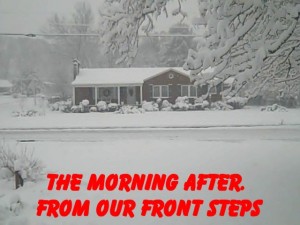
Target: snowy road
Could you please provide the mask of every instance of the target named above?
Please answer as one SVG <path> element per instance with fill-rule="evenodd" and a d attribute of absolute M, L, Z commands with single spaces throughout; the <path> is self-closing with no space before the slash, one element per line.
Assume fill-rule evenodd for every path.
<path fill-rule="evenodd" d="M 23 142 L 43 142 L 47 141 L 54 142 L 94 142 L 113 141 L 128 139 L 134 140 L 147 139 L 156 139 L 170 141 L 174 140 L 211 141 L 220 141 L 233 142 L 247 140 L 278 140 L 298 142 L 300 143 L 300 126 L 280 126 L 276 127 L 263 127 L 241 128 L 224 128 L 190 129 L 120 129 L 98 130 L 67 130 L 61 131 L 57 130 L 47 131 L 48 130 L 40 131 L 10 131 L 0 132 L 0 136 L 6 140 L 9 140 Z"/>

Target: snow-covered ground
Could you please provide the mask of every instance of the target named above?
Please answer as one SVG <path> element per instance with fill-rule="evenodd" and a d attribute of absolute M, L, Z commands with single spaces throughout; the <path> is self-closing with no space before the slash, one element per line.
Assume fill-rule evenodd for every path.
<path fill-rule="evenodd" d="M 285 125 L 300 125 L 300 109 L 289 109 L 288 112 L 269 112 L 261 111 L 259 107 L 253 107 L 239 110 L 227 111 L 199 111 L 177 112 L 147 112 L 143 114 L 128 114 L 102 113 L 86 113 L 82 114 L 54 112 L 47 111 L 45 116 L 25 117 L 11 117 L 12 112 L 20 109 L 20 99 L 6 99 L 11 97 L 5 96 L 7 98 L 0 100 L 1 109 L 0 114 L 0 129 L 26 129 L 37 128 L 41 129 L 58 128 L 120 128 L 129 127 L 133 128 L 142 127 L 152 127 L 156 128 L 167 127 L 207 127 L 253 126 L 262 126 L 266 125 L 270 126 Z M 32 99 L 28 99 L 26 103 L 28 109 L 34 108 L 27 105 L 33 105 Z"/>
<path fill-rule="evenodd" d="M 270 224 L 274 225 L 295 224 L 299 223 L 300 194 L 299 190 L 300 186 L 300 162 L 299 139 L 287 139 L 289 134 L 276 130 L 277 136 L 282 136 L 281 140 L 258 138 L 250 129 L 240 129 L 241 135 L 234 131 L 236 140 L 232 140 L 232 133 L 221 129 L 215 129 L 213 133 L 218 137 L 222 136 L 222 139 L 215 139 L 213 135 L 210 139 L 197 139 L 191 130 L 178 137 L 179 133 L 164 135 L 154 132 L 143 135 L 132 135 L 131 139 L 125 133 L 115 133 L 115 138 L 111 138 L 109 134 L 103 135 L 99 134 L 99 139 L 73 140 L 64 141 L 48 140 L 43 140 L 33 143 L 18 143 L 17 148 L 35 149 L 35 156 L 43 161 L 45 166 L 45 173 L 53 172 L 60 173 L 81 173 L 85 175 L 79 192 L 61 191 L 46 191 L 47 183 L 45 179 L 36 183 L 25 183 L 24 187 L 13 191 L 14 180 L 0 180 L 0 206 L 2 206 L 2 216 L 0 211 L 0 225 L 43 225 L 62 224 L 66 225 L 81 224 L 97 225 L 124 224 L 156 224 L 191 225 L 202 224 L 206 225 L 237 224 L 253 225 Z M 228 216 L 208 218 L 205 214 L 208 207 L 204 205 L 198 216 L 161 218 L 145 217 L 139 216 L 140 202 L 144 199 L 189 199 L 200 198 L 206 201 L 225 198 L 236 199 L 264 200 L 260 216 L 251 218 L 250 216 L 230 218 Z M 88 177 L 92 173 L 100 174 L 123 173 L 164 173 L 168 174 L 177 173 L 181 176 L 178 188 L 174 192 L 160 191 L 135 191 L 127 193 L 118 191 L 101 191 L 89 192 L 85 191 Z M 181 190 L 183 182 L 190 173 L 240 173 L 243 177 L 244 191 L 238 193 L 211 191 L 185 192 Z M 36 208 L 38 199 L 90 199 L 92 204 L 90 216 L 78 218 L 68 217 L 55 219 L 44 216 L 36 217 Z M 103 218 L 97 217 L 93 209 L 100 199 L 128 199 L 133 198 L 138 205 L 135 211 L 135 219 L 109 216 Z M 24 205 L 17 217 L 11 212 L 4 212 L 3 207 L 9 208 L 11 199 L 15 199 L 18 195 Z M 257 128 L 256 132 L 263 132 Z"/>
<path fill-rule="evenodd" d="M 0 225 L 46 225 L 61 224 L 68 225 L 79 224 L 96 225 L 100 224 L 109 225 L 143 225 L 147 224 L 168 225 L 230 225 L 234 224 L 255 225 L 267 224 L 276 225 L 299 223 L 300 194 L 300 153 L 299 108 L 285 112 L 261 112 L 259 108 L 253 108 L 231 111 L 159 112 L 130 115 L 124 115 L 109 113 L 67 114 L 56 112 L 47 112 L 45 116 L 15 118 L 10 115 L 12 110 L 16 110 L 19 106 L 18 100 L 6 96 L 0 99 L 0 136 L 14 149 L 34 150 L 34 156 L 42 161 L 45 167 L 43 178 L 36 182 L 26 182 L 24 187 L 14 191 L 14 179 L 0 179 Z M 119 191 L 85 191 L 90 173 L 102 174 L 120 173 L 164 173 L 168 174 L 177 173 L 180 177 L 178 188 L 174 192 L 160 191 L 133 191 L 128 193 Z M 203 199 L 205 203 L 198 216 L 156 218 L 149 216 L 144 217 L 140 216 L 141 203 L 143 199 Z M 242 184 L 246 190 L 239 192 L 228 192 L 208 191 L 184 192 L 181 188 L 189 173 L 201 174 L 206 173 L 237 173 L 243 176 Z M 218 217 L 207 217 L 208 202 L 214 199 L 264 199 L 259 217 Z M 38 199 L 72 199 L 91 200 L 90 213 L 88 217 L 67 217 L 51 218 L 44 215 L 40 217 L 35 216 Z M 95 212 L 95 204 L 102 199 L 134 199 L 137 203 L 134 218 L 112 217 L 98 217 Z M 46 173 L 80 173 L 84 176 L 80 192 L 62 191 L 47 191 Z M 85 131 L 69 128 L 93 128 Z M 213 126 L 218 128 L 199 129 L 197 128 Z M 56 131 L 48 128 L 65 128 Z M 180 127 L 186 129 L 171 129 L 175 127 Z M 240 126 L 246 126 L 241 128 L 228 128 Z M 149 129 L 149 127 L 155 127 L 161 129 Z M 37 130 L 29 130 L 32 128 L 40 128 Z M 35 142 L 23 142 L 30 140 Z"/>

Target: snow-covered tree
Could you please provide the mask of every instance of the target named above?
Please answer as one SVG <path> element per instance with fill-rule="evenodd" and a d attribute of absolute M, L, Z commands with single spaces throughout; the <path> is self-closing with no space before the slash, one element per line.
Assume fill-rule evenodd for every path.
<path fill-rule="evenodd" d="M 289 91 L 299 86 L 300 74 L 299 75 L 300 23 L 299 19 L 300 5 L 296 0 L 215 0 L 211 1 L 203 0 L 199 0 L 199 7 L 201 16 L 207 21 L 204 37 L 199 39 L 197 49 L 189 51 L 188 58 L 184 67 L 191 71 L 191 77 L 199 84 L 209 83 L 212 86 L 224 81 L 230 77 L 234 77 L 234 81 L 230 88 L 224 91 L 225 96 L 234 96 L 246 87 L 249 89 L 246 94 L 249 97 L 255 96 L 266 87 L 282 86 L 283 83 Z M 210 67 L 214 68 L 214 72 L 210 73 L 201 73 L 205 70 Z"/>
<path fill-rule="evenodd" d="M 75 4 L 73 12 L 71 17 L 60 16 L 56 13 L 49 18 L 47 26 L 43 29 L 45 33 L 56 34 L 63 34 L 66 36 L 49 37 L 55 40 L 56 48 L 54 51 L 58 54 L 67 57 L 70 61 L 75 58 L 81 59 L 80 60 L 82 67 L 93 67 L 98 66 L 99 56 L 100 50 L 97 38 L 89 36 L 87 35 L 92 34 L 96 34 L 95 28 L 93 30 L 94 20 L 94 15 L 91 7 L 88 3 L 84 1 L 80 1 Z"/>
<path fill-rule="evenodd" d="M 197 38 L 198 46 L 194 49 L 190 49 L 184 68 L 191 71 L 191 78 L 198 84 L 209 84 L 210 88 L 231 77 L 235 79 L 230 88 L 222 93 L 226 96 L 234 96 L 245 88 L 249 88 L 246 96 L 251 97 L 256 95 L 269 85 L 280 88 L 287 92 L 299 90 L 299 84 L 300 76 L 299 72 L 300 24 L 299 19 L 300 5 L 299 0 L 198 0 L 199 10 L 202 18 L 206 23 L 204 36 Z M 101 15 L 102 39 L 106 44 L 106 51 L 118 51 L 121 56 L 120 61 L 126 61 L 130 64 L 136 55 L 138 46 L 138 35 L 140 30 L 149 33 L 153 28 L 153 18 L 158 16 L 164 11 L 167 15 L 166 5 L 171 1 L 165 0 L 143 0 L 139 1 L 129 0 L 106 0 Z M 181 11 L 181 4 L 182 0 L 178 0 L 179 6 L 172 14 L 178 14 L 187 15 Z M 215 69 L 211 74 L 203 72 L 210 67 Z"/>
<path fill-rule="evenodd" d="M 106 52 L 117 52 L 121 56 L 116 63 L 126 61 L 130 66 L 137 54 L 139 40 L 138 36 L 140 30 L 147 34 L 154 29 L 154 25 L 153 20 L 159 16 L 163 11 L 167 16 L 168 14 L 166 7 L 168 0 L 138 0 L 140 1 L 132 0 L 105 0 L 103 7 L 100 10 L 101 21 L 100 26 L 100 31 Z M 184 0 L 178 0 L 179 7 L 171 13 L 174 15 L 181 14 L 183 18 L 187 16 L 183 11 L 182 13 L 180 2 Z"/>
<path fill-rule="evenodd" d="M 187 24 L 181 23 L 180 24 L 176 24 L 171 27 L 169 31 L 169 34 L 175 36 L 162 37 L 160 41 L 160 48 L 159 55 L 160 53 L 161 66 L 178 67 L 183 66 L 185 62 L 186 57 L 188 53 L 188 51 L 192 46 L 193 41 L 193 37 L 189 36 L 183 36 L 186 35 L 190 35 L 192 34 L 191 30 Z"/>

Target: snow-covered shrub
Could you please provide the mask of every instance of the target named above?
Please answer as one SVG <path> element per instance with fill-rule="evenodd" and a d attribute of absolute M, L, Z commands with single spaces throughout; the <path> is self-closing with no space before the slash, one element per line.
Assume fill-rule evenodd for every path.
<path fill-rule="evenodd" d="M 143 108 L 139 108 L 136 106 L 132 106 L 127 105 L 120 107 L 121 108 L 117 111 L 115 111 L 115 113 L 120 114 L 140 114 L 145 113 L 145 110 Z"/>
<path fill-rule="evenodd" d="M 235 109 L 240 109 L 242 108 L 247 104 L 248 100 L 247 98 L 239 97 L 233 97 L 229 99 L 226 102 L 227 104 L 232 106 Z"/>
<path fill-rule="evenodd" d="M 50 109 L 53 111 L 59 111 L 60 104 L 58 103 L 60 102 L 56 102 L 50 105 Z"/>
<path fill-rule="evenodd" d="M 68 101 L 62 101 L 56 102 L 50 105 L 50 109 L 53 111 L 59 111 L 63 112 L 68 113 L 72 112 L 71 107 L 72 109 L 72 101 L 70 100 L 66 100 Z"/>
<path fill-rule="evenodd" d="M 171 108 L 172 106 L 171 102 L 170 104 L 168 100 L 163 100 L 161 107 L 161 109 L 167 108 Z"/>
<path fill-rule="evenodd" d="M 99 101 L 97 104 L 97 108 L 99 112 L 104 112 L 108 110 L 107 103 L 104 101 Z"/>
<path fill-rule="evenodd" d="M 89 111 L 89 100 L 85 99 L 80 103 L 81 111 L 83 113 L 88 113 Z"/>
<path fill-rule="evenodd" d="M 44 168 L 40 160 L 36 158 L 33 156 L 33 152 L 30 152 L 25 149 L 18 151 L 15 149 L 8 148 L 10 147 L 4 143 L 0 143 L 0 169 L 6 168 L 7 169 L 13 174 L 17 171 L 18 171 L 24 181 L 35 181 L 39 179 L 41 174 L 42 174 Z"/>
<path fill-rule="evenodd" d="M 117 103 L 112 103 L 108 104 L 107 108 L 108 106 L 108 111 L 110 112 L 114 112 L 118 110 L 119 107 Z"/>
<path fill-rule="evenodd" d="M 195 110 L 204 110 L 209 107 L 209 102 L 207 100 L 203 100 L 203 98 L 201 97 L 197 98 L 196 98 L 194 102 Z"/>
<path fill-rule="evenodd" d="M 166 100 L 163 100 L 161 107 L 161 111 L 172 111 L 172 104 L 168 102 L 170 101 Z"/>
<path fill-rule="evenodd" d="M 162 110 L 162 102 L 163 102 L 161 98 L 157 98 L 159 99 L 156 99 L 156 103 L 158 107 L 159 110 Z"/>
<path fill-rule="evenodd" d="M 13 117 L 32 117 L 38 115 L 38 111 L 33 109 L 25 111 L 13 111 L 12 114 Z"/>
<path fill-rule="evenodd" d="M 189 102 L 189 98 L 185 96 L 186 97 L 178 97 L 175 102 L 175 103 L 172 107 L 173 110 L 181 111 L 185 111 L 189 110 L 190 106 Z"/>
<path fill-rule="evenodd" d="M 70 113 L 71 111 L 72 105 L 72 101 L 70 100 L 66 100 L 68 101 L 62 101 L 58 103 L 59 105 L 59 111 L 66 113 Z"/>
<path fill-rule="evenodd" d="M 84 107 L 89 106 L 89 100 L 85 99 L 83 101 L 82 99 L 82 104 Z"/>
<path fill-rule="evenodd" d="M 261 108 L 261 111 L 270 111 L 272 112 L 277 111 L 282 112 L 286 112 L 288 111 L 286 107 L 281 106 L 277 104 L 272 104 L 274 105 L 268 106 Z"/>
<path fill-rule="evenodd" d="M 143 101 L 142 105 L 142 109 L 143 109 L 147 112 L 159 111 L 159 108 L 157 103 L 151 102 Z"/>
<path fill-rule="evenodd" d="M 211 109 L 214 110 L 233 110 L 233 107 L 223 102 L 219 101 L 217 102 L 215 102 L 211 104 Z"/>
<path fill-rule="evenodd" d="M 81 108 L 82 107 L 78 106 L 75 105 L 71 107 L 71 112 L 74 113 L 81 113 Z"/>
<path fill-rule="evenodd" d="M 90 112 L 97 112 L 97 107 L 91 107 L 90 110 Z"/>

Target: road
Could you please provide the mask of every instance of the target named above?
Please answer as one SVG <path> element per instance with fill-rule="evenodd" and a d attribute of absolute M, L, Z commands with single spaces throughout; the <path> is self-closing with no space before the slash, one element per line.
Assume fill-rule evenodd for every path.
<path fill-rule="evenodd" d="M 275 140 L 291 141 L 300 143 L 300 126 L 278 126 L 276 127 L 262 127 L 240 128 L 212 128 L 190 129 L 118 129 L 86 130 L 56 130 L 22 131 L 1 131 L 0 136 L 2 139 L 10 141 L 27 142 L 94 142 L 115 141 L 127 139 L 138 140 L 156 139 L 159 140 L 180 140 L 187 141 L 191 140 L 196 141 L 215 141 L 234 142 L 246 140 L 266 140 L 270 141 Z"/>

